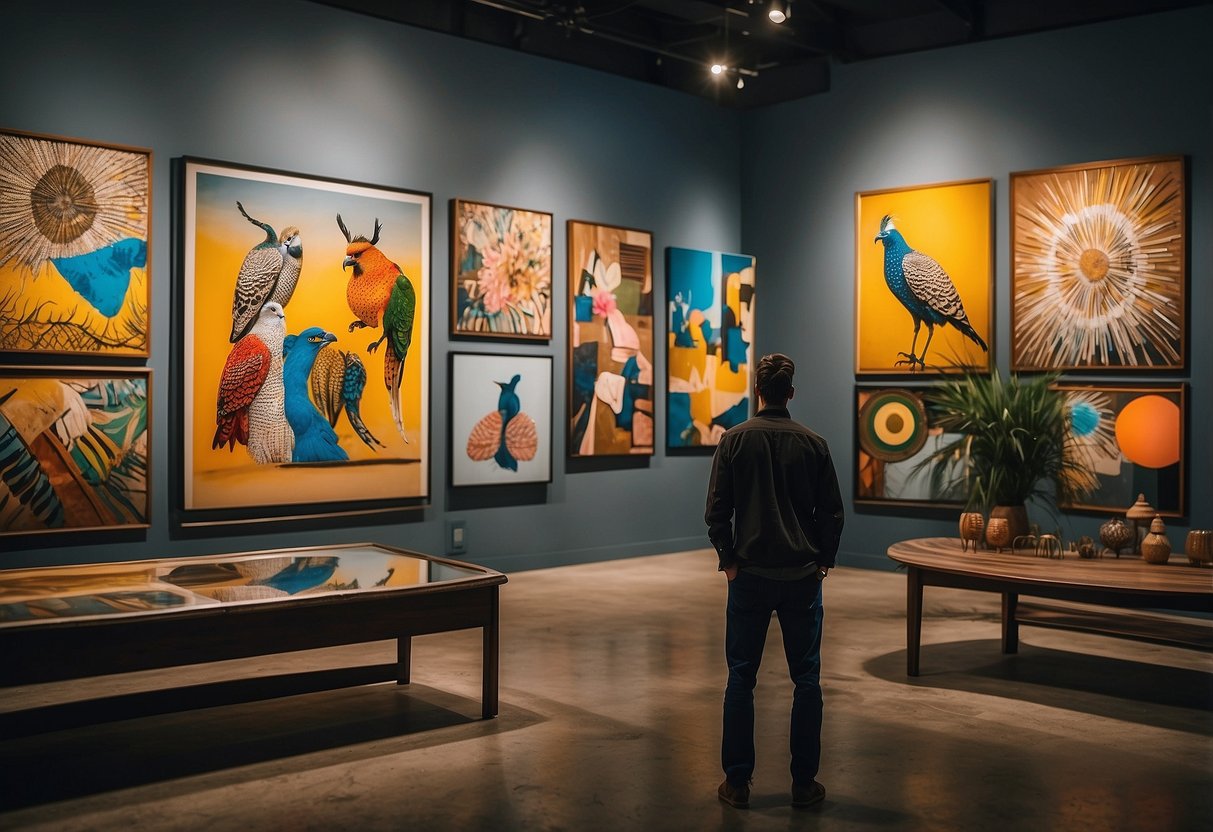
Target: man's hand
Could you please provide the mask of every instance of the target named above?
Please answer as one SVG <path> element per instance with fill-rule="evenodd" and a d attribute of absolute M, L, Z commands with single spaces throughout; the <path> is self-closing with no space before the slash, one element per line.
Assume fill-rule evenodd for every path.
<path fill-rule="evenodd" d="M 732 582 L 736 577 L 738 573 L 738 567 L 735 563 L 734 565 L 727 567 L 723 570 L 728 582 Z"/>

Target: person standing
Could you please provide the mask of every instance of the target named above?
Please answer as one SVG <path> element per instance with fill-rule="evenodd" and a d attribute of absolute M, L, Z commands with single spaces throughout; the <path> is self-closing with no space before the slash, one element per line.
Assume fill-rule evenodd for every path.
<path fill-rule="evenodd" d="M 718 568 L 728 579 L 725 649 L 728 671 L 723 710 L 722 766 L 726 777 L 717 790 L 720 800 L 737 808 L 748 808 L 754 764 L 754 691 L 772 612 L 778 615 L 789 672 L 795 686 L 790 727 L 792 806 L 807 807 L 823 801 L 826 789 L 816 780 L 820 764 L 822 709 L 820 681 L 820 651 L 823 619 L 822 582 L 834 565 L 845 517 L 836 472 L 825 439 L 792 419 L 786 405 L 794 394 L 794 363 L 788 356 L 777 353 L 761 357 L 755 372 L 756 415 L 724 433 L 713 458 L 705 516 L 711 541 L 718 554 Z"/>

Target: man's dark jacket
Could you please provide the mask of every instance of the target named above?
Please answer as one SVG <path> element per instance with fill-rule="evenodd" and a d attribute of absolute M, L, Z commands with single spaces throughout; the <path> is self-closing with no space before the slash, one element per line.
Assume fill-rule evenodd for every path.
<path fill-rule="evenodd" d="M 834 567 L 844 520 L 843 506 L 837 477 L 825 439 L 792 419 L 786 407 L 767 407 L 745 422 L 727 431 L 722 437 L 714 456 L 705 516 L 711 541 L 718 552 L 720 569 L 736 565 L 771 567 L 801 566 L 813 562 L 822 567 Z"/>

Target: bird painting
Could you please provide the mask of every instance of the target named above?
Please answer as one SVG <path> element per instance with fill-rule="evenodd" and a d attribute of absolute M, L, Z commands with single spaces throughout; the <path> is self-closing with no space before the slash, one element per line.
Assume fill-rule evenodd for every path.
<path fill-rule="evenodd" d="M 516 389 L 522 377 L 516 373 L 509 382 L 495 382 L 501 389 L 498 399 L 497 410 L 484 416 L 473 428 L 468 439 L 467 456 L 477 462 L 492 459 L 503 470 L 518 471 L 518 460 L 527 461 L 533 459 L 538 447 L 538 433 L 533 419 L 521 409 L 521 403 Z"/>
<path fill-rule="evenodd" d="M 233 451 L 237 443 L 246 445 L 253 460 L 259 464 L 283 463 L 291 460 L 294 439 L 285 414 L 285 395 L 283 377 L 283 349 L 285 334 L 285 313 L 280 303 L 271 301 L 263 305 L 256 321 L 248 334 L 240 338 L 231 349 L 220 378 L 216 412 L 217 429 L 212 444 L 214 450 L 226 445 Z"/>
<path fill-rule="evenodd" d="M 277 302 L 285 309 L 294 293 L 302 268 L 303 249 L 299 228 L 288 226 L 278 235 L 270 225 L 251 217 L 238 200 L 235 204 L 243 217 L 266 233 L 266 239 L 250 250 L 243 260 L 236 282 L 232 310 L 232 329 L 229 339 L 233 344 L 251 330 L 263 305 L 270 301 Z"/>
<path fill-rule="evenodd" d="M 342 267 L 352 270 L 347 286 L 347 302 L 356 319 L 348 325 L 351 333 L 360 328 L 374 328 L 382 325 L 382 334 L 366 348 L 372 354 L 386 339 L 387 345 L 384 351 L 384 379 L 388 392 L 393 420 L 400 435 L 407 445 L 408 439 L 404 426 L 400 396 L 404 368 L 413 333 L 417 299 L 414 286 L 398 265 L 387 258 L 377 247 L 382 227 L 377 218 L 370 241 L 364 235 L 352 236 L 338 213 L 337 223 L 348 244 Z"/>
<path fill-rule="evenodd" d="M 940 264 L 927 254 L 912 249 L 900 231 L 896 229 L 891 215 L 885 215 L 881 220 L 879 232 L 873 240 L 884 244 L 883 270 L 886 283 L 893 294 L 910 313 L 914 321 L 914 333 L 910 352 L 898 352 L 901 357 L 895 365 L 909 364 L 910 369 L 926 369 L 926 355 L 933 337 L 935 326 L 949 324 L 973 341 L 984 351 L 988 352 L 987 344 L 971 325 L 958 292 L 952 280 Z M 916 354 L 917 341 L 922 323 L 927 324 L 928 334 L 921 355 Z"/>
<path fill-rule="evenodd" d="M 360 413 L 361 398 L 367 381 L 366 368 L 357 354 L 334 348 L 319 351 L 310 378 L 312 396 L 319 409 L 327 418 L 331 427 L 336 428 L 337 422 L 343 410 L 360 439 L 373 450 L 387 447 L 376 438 L 365 424 Z"/>
<path fill-rule="evenodd" d="M 336 341 L 336 336 L 322 328 L 313 326 L 305 329 L 297 335 L 287 335 L 284 345 L 285 416 L 295 437 L 291 462 L 319 462 L 348 460 L 348 454 L 339 444 L 337 435 L 329 423 L 312 402 L 308 394 L 311 374 L 318 355 L 323 348 Z"/>

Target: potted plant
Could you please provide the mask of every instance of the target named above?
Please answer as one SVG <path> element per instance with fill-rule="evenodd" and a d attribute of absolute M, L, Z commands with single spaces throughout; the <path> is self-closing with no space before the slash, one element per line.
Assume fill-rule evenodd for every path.
<path fill-rule="evenodd" d="M 1029 533 L 1026 505 L 1029 500 L 1041 503 L 1054 517 L 1056 502 L 1072 502 L 1092 489 L 1095 477 L 1071 439 L 1069 407 L 1064 394 L 1054 388 L 1055 373 L 1022 378 L 1014 375 L 1005 380 L 996 369 L 992 374 L 968 374 L 948 380 L 926 396 L 937 425 L 946 434 L 959 434 L 957 438 L 939 447 L 916 466 L 915 471 L 929 470 L 934 494 L 954 489 L 967 495 L 966 509 L 989 511 L 991 517 L 1007 517 L 1012 539 Z"/>

